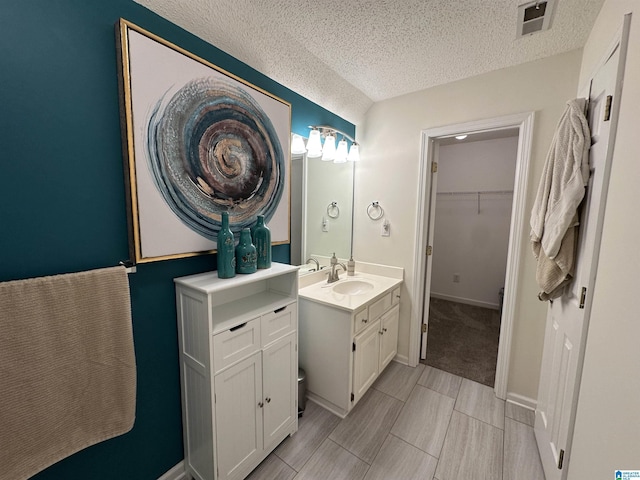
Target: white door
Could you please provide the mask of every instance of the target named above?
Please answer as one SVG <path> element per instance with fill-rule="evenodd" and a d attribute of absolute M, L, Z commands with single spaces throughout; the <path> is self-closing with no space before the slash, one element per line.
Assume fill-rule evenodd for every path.
<path fill-rule="evenodd" d="M 215 432 L 216 438 L 218 479 L 223 480 L 233 476 L 246 465 L 252 463 L 262 454 L 263 446 L 263 433 L 262 368 L 261 353 L 257 353 L 214 376 L 215 392 Z"/>
<path fill-rule="evenodd" d="M 360 334 L 354 338 L 355 347 L 354 358 L 354 378 L 353 383 L 354 387 L 354 402 L 358 401 L 377 378 L 378 374 L 380 343 L 380 320 L 377 321 Z"/>
<path fill-rule="evenodd" d="M 591 134 L 591 148 L 589 156 L 590 178 L 581 207 L 576 269 L 574 280 L 563 296 L 549 303 L 535 423 L 535 434 L 545 474 L 547 480 L 558 480 L 566 478 L 576 405 L 591 303 L 591 294 L 595 281 L 602 225 L 613 145 L 612 137 L 615 133 L 615 125 L 620 89 L 620 45 L 592 78 L 589 97 L 588 118 Z"/>
<path fill-rule="evenodd" d="M 427 346 L 429 308 L 433 259 L 433 249 L 435 225 L 436 198 L 437 190 L 437 163 L 433 162 L 432 166 L 428 220 L 427 249 L 425 253 L 427 255 L 425 279 L 424 293 L 424 299 L 421 341 L 421 346 L 420 359 L 426 360 Z M 438 156 L 439 143 L 435 140 L 429 148 L 433 149 L 433 158 L 437 160 Z"/>
<path fill-rule="evenodd" d="M 398 331 L 399 319 L 399 305 L 396 305 L 388 312 L 381 317 L 380 331 L 381 335 L 380 345 L 379 372 L 380 374 L 397 354 Z"/>
<path fill-rule="evenodd" d="M 282 430 L 288 428 L 297 416 L 296 400 L 297 396 L 296 384 L 297 374 L 296 332 L 293 332 L 263 350 L 263 385 L 264 407 L 264 448 L 269 449 L 272 444 L 280 439 Z"/>

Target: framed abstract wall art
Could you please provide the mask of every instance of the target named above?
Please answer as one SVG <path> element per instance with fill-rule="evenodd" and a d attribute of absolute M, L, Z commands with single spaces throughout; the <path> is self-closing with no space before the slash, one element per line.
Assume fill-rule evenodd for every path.
<path fill-rule="evenodd" d="M 214 252 L 223 210 L 229 213 L 230 226 L 238 239 L 241 230 L 254 224 L 259 214 L 263 215 L 271 231 L 273 244 L 289 243 L 290 217 L 290 154 L 291 104 L 121 18 L 117 26 L 124 159 L 131 261 L 140 263 Z"/>

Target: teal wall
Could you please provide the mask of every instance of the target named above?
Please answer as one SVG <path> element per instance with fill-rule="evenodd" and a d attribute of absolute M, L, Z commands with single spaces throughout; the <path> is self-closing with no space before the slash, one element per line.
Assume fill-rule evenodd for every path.
<path fill-rule="evenodd" d="M 120 16 L 182 47 L 292 103 L 292 130 L 305 135 L 309 124 L 329 124 L 352 135 L 355 127 L 130 0 L 0 0 L 0 281 L 71 272 L 116 265 L 128 257 L 127 229 L 116 66 L 115 25 Z M 88 448 L 56 464 L 35 476 L 37 480 L 131 478 L 153 480 L 183 460 L 177 341 L 173 277 L 216 269 L 215 254 L 139 265 L 137 273 L 130 277 L 134 337 L 138 374 L 136 423 L 131 432 Z M 273 260 L 289 263 L 288 245 L 274 247 Z"/>

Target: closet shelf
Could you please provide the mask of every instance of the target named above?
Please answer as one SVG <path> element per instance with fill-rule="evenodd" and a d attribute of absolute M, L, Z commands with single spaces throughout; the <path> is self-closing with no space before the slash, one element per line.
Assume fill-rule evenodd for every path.
<path fill-rule="evenodd" d="M 477 204 L 477 214 L 479 215 L 481 212 L 481 207 L 480 203 L 482 195 L 488 195 L 505 196 L 513 194 L 513 190 L 486 190 L 484 191 L 461 191 L 441 192 L 437 192 L 437 195 L 446 196 L 472 196 L 476 198 Z"/>

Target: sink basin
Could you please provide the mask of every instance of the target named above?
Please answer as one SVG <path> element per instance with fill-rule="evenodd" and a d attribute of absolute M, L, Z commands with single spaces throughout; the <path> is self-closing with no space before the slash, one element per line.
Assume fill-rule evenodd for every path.
<path fill-rule="evenodd" d="M 333 291 L 339 294 L 354 295 L 364 293 L 373 289 L 373 284 L 365 281 L 357 280 L 353 280 L 342 283 L 339 283 L 332 287 Z"/>

